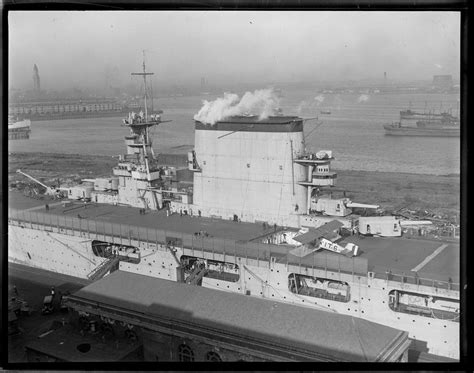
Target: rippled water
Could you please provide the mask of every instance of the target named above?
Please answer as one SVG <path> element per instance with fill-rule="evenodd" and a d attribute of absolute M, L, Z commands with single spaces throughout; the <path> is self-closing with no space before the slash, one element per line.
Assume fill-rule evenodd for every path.
<path fill-rule="evenodd" d="M 434 109 L 438 111 L 453 108 L 456 116 L 459 96 L 451 94 L 375 94 L 367 95 L 367 100 L 360 94 L 324 94 L 324 101 L 320 103 L 314 99 L 319 94 L 310 90 L 284 90 L 281 104 L 284 114 L 296 114 L 306 118 L 317 116 L 324 122 L 317 130 L 312 131 L 315 126 L 314 120 L 306 122 L 305 130 L 307 147 L 313 150 L 325 149 L 332 150 L 336 159 L 333 163 L 334 168 L 341 169 L 419 173 L 424 174 L 460 174 L 460 138 L 406 137 L 386 136 L 382 125 L 398 119 L 400 110 L 407 109 L 410 101 L 414 110 Z M 30 140 L 9 141 L 9 151 L 20 151 L 115 155 L 124 152 L 123 137 L 128 134 L 128 129 L 121 125 L 121 118 L 101 118 L 97 119 L 76 119 L 33 122 Z M 155 106 L 164 109 L 163 119 L 171 119 L 172 123 L 165 123 L 152 130 L 154 153 L 183 152 L 192 147 L 194 140 L 193 116 L 201 108 L 203 99 L 213 100 L 216 96 L 192 96 L 188 97 L 165 98 L 157 100 Z M 331 115 L 320 114 L 320 110 L 331 110 Z"/>

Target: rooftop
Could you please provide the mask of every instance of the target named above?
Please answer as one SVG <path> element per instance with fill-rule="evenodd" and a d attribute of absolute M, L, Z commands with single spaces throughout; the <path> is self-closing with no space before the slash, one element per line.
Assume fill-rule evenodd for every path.
<path fill-rule="evenodd" d="M 120 308 L 158 318 L 194 324 L 226 333 L 235 333 L 246 338 L 256 339 L 288 346 L 290 350 L 296 347 L 345 361 L 374 361 L 387 351 L 388 346 L 402 343 L 408 337 L 405 332 L 354 317 L 237 294 L 224 292 L 150 277 L 121 271 L 116 271 L 108 276 L 81 289 L 69 298 L 72 303 L 82 300 Z"/>
<path fill-rule="evenodd" d="M 302 118 L 295 116 L 270 116 L 266 118 L 261 119 L 256 114 L 251 116 L 232 116 L 218 121 L 217 123 L 248 123 L 271 124 L 286 124 L 302 120 Z"/>

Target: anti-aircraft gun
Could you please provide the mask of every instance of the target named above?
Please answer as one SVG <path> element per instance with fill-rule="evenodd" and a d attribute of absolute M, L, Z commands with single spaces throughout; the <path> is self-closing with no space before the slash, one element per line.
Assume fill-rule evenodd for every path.
<path fill-rule="evenodd" d="M 312 200 L 312 204 L 311 209 L 316 212 L 332 216 L 346 216 L 352 213 L 352 208 L 377 209 L 379 208 L 379 205 L 375 205 L 365 204 L 353 202 L 348 198 L 342 198 L 334 199 L 327 197 L 321 197 L 314 200 Z"/>

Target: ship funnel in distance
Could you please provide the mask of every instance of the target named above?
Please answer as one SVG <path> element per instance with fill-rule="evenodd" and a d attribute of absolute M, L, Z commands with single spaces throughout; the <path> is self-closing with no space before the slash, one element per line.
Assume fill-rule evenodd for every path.
<path fill-rule="evenodd" d="M 240 116 L 247 114 L 258 115 L 260 120 L 267 118 L 278 113 L 279 105 L 279 99 L 276 93 L 271 89 L 263 89 L 252 92 L 247 92 L 240 98 L 237 94 L 231 93 L 225 93 L 223 97 L 218 98 L 213 101 L 204 100 L 203 105 L 199 112 L 194 116 L 194 120 L 207 124 L 213 125 L 219 121 L 232 116 Z"/>

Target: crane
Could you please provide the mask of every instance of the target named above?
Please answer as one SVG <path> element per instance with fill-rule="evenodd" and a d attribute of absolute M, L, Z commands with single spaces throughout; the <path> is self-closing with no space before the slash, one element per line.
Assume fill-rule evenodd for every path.
<path fill-rule="evenodd" d="M 60 189 L 54 189 L 50 187 L 33 177 L 18 169 L 16 172 L 23 175 L 37 183 L 47 189 L 45 194 L 52 196 L 58 196 L 60 192 Z"/>

